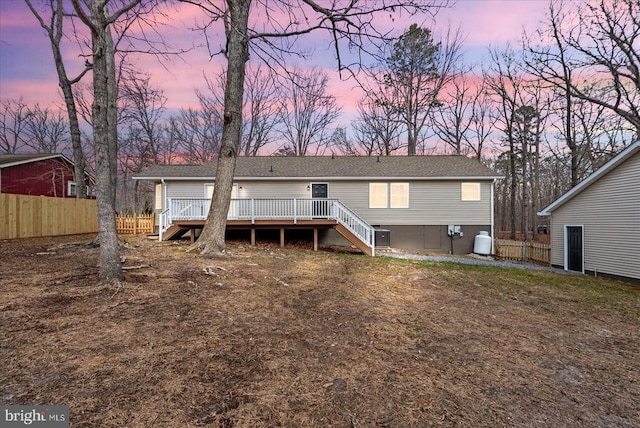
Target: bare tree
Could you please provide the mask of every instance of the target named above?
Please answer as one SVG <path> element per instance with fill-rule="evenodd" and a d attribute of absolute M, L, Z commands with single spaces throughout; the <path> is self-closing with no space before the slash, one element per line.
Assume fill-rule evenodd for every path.
<path fill-rule="evenodd" d="M 488 88 L 486 77 L 483 75 L 481 84 L 476 87 L 475 94 L 473 98 L 471 121 L 471 139 L 469 142 L 469 147 L 479 161 L 483 157 L 483 150 L 490 140 L 495 128 L 497 117 L 495 113 L 495 105 L 492 100 Z"/>
<path fill-rule="evenodd" d="M 7 154 L 15 154 L 25 147 L 27 138 L 26 131 L 32 113 L 26 104 L 21 100 L 17 101 L 9 100 L 0 100 L 0 153 Z"/>
<path fill-rule="evenodd" d="M 66 152 L 68 142 L 67 137 L 69 133 L 69 126 L 67 122 L 60 111 L 55 112 L 49 109 L 36 105 L 31 110 L 31 115 L 26 127 L 28 138 L 26 145 L 37 152 L 52 153 L 62 153 Z M 82 180 L 82 176 L 76 178 L 76 182 Z M 85 173 L 83 170 L 83 177 Z"/>
<path fill-rule="evenodd" d="M 358 148 L 368 155 L 381 155 L 388 156 L 398 151 L 403 147 L 401 142 L 402 126 L 398 109 L 387 103 L 383 102 L 378 98 L 379 90 L 372 89 L 366 91 L 366 96 L 357 103 L 358 117 L 353 124 L 354 133 Z"/>
<path fill-rule="evenodd" d="M 75 11 L 81 20 L 91 32 L 93 68 L 93 91 L 92 118 L 96 165 L 96 197 L 97 195 L 100 251 L 99 260 L 100 269 L 99 276 L 101 281 L 107 283 L 119 282 L 124 278 L 120 260 L 119 245 L 115 222 L 115 209 L 117 166 L 117 88 L 114 40 L 112 36 L 112 26 L 117 20 L 140 4 L 141 0 L 132 0 L 118 3 L 119 8 L 111 13 L 106 0 L 72 0 Z"/>
<path fill-rule="evenodd" d="M 145 146 L 143 152 L 148 154 L 150 163 L 155 164 L 160 163 L 164 150 L 162 136 L 162 125 L 161 121 L 165 108 L 166 98 L 163 91 L 152 87 L 150 83 L 150 75 L 133 72 L 129 72 L 121 82 L 120 97 L 122 105 L 122 109 L 126 112 L 124 116 L 130 122 L 140 129 L 144 135 L 142 139 Z"/>
<path fill-rule="evenodd" d="M 465 73 L 455 77 L 443 90 L 443 95 L 432 111 L 433 117 L 433 129 L 436 136 L 455 154 L 460 155 L 467 155 L 469 150 L 470 129 L 473 122 L 473 115 L 474 87 L 469 80 Z"/>
<path fill-rule="evenodd" d="M 224 237 L 226 229 L 226 219 L 231 196 L 233 177 L 241 140 L 242 122 L 243 83 L 251 42 L 264 41 L 263 45 L 253 44 L 255 54 L 263 59 L 271 59 L 271 65 L 285 62 L 276 55 L 291 52 L 293 41 L 298 37 L 315 32 L 324 31 L 330 35 L 334 45 L 339 71 L 352 70 L 351 64 L 343 62 L 343 50 L 347 48 L 359 48 L 361 53 L 365 53 L 369 42 L 378 47 L 389 40 L 377 25 L 380 21 L 375 18 L 394 16 L 403 12 L 411 14 L 433 12 L 436 6 L 444 3 L 436 0 L 382 0 L 374 2 L 359 2 L 349 1 L 327 4 L 309 0 L 257 0 L 253 2 L 249 0 L 182 0 L 199 6 L 208 17 L 210 23 L 223 22 L 226 39 L 221 50 L 227 58 L 227 75 L 225 87 L 224 124 L 222 143 L 216 173 L 216 185 L 208 218 L 202 233 L 191 249 L 201 248 L 203 254 L 223 252 L 225 248 Z M 249 28 L 249 12 L 261 17 L 254 28 Z M 269 19 L 270 16 L 285 16 L 289 18 L 283 27 L 281 20 Z"/>
<path fill-rule="evenodd" d="M 479 77 L 466 72 L 455 77 L 444 90 L 441 99 L 433 109 L 433 129 L 435 134 L 454 154 L 463 155 L 472 155 L 478 159 L 482 159 L 483 150 L 486 144 L 494 130 L 496 120 L 495 109 L 495 104 L 488 92 L 487 85 L 484 77 Z"/>
<path fill-rule="evenodd" d="M 246 72 L 244 86 L 243 114 L 242 137 L 239 154 L 246 156 L 256 156 L 260 150 L 272 142 L 275 134 L 274 129 L 282 110 L 282 87 L 278 84 L 275 74 L 271 68 L 265 67 L 248 68 Z M 216 121 L 222 124 L 222 109 L 224 105 L 224 92 L 226 75 L 223 71 L 212 80 L 205 77 L 206 83 L 209 90 L 207 94 L 197 91 L 197 95 L 204 110 L 213 113 L 221 119 Z"/>
<path fill-rule="evenodd" d="M 443 43 L 435 41 L 430 30 L 413 24 L 396 42 L 381 68 L 375 75 L 379 76 L 387 89 L 382 94 L 381 102 L 389 106 L 395 107 L 399 113 L 407 138 L 407 155 L 417 154 L 419 143 L 423 138 L 434 107 L 438 105 L 441 91 L 460 72 L 457 68 L 460 57 L 461 37 L 459 32 L 454 34 L 449 31 Z"/>
<path fill-rule="evenodd" d="M 575 2 L 559 3 L 551 3 L 547 31 L 541 34 L 549 37 L 555 45 L 549 46 L 546 40 L 537 47 L 529 41 L 527 48 L 530 55 L 529 70 L 549 84 L 554 85 L 566 94 L 567 108 L 570 108 L 572 98 L 579 99 L 600 105 L 611 110 L 626 120 L 634 127 L 636 139 L 640 139 L 640 51 L 637 46 L 640 41 L 640 2 L 636 0 L 621 0 L 613 2 L 601 0 L 596 2 L 584 2 L 576 7 Z M 567 144 L 575 147 L 567 125 L 565 129 Z M 572 119 L 566 117 L 567 123 Z"/>
<path fill-rule="evenodd" d="M 337 127 L 332 134 L 330 139 L 330 143 L 332 155 L 336 154 L 350 156 L 362 155 L 359 145 L 347 136 L 347 133 L 344 127 Z"/>
<path fill-rule="evenodd" d="M 73 152 L 74 168 L 74 174 L 76 181 L 76 198 L 86 198 L 85 173 L 85 157 L 82 149 L 80 128 L 74 95 L 72 88 L 74 84 L 80 81 L 87 72 L 91 70 L 92 66 L 91 62 L 87 61 L 81 66 L 82 70 L 76 77 L 69 77 L 62 52 L 62 42 L 64 34 L 64 22 L 70 15 L 70 11 L 65 11 L 63 0 L 40 0 L 40 4 L 45 5 L 47 12 L 42 13 L 34 6 L 35 2 L 31 0 L 25 0 L 28 7 L 46 33 L 49 39 L 54 59 L 59 85 L 62 91 L 66 108 Z"/>
<path fill-rule="evenodd" d="M 257 156 L 261 149 L 273 142 L 275 133 L 274 129 L 282 111 L 282 90 L 277 82 L 272 69 L 268 68 L 257 67 L 256 69 L 249 69 L 245 79 L 245 93 L 244 110 L 246 118 L 243 122 L 241 153 L 245 156 Z"/>
<path fill-rule="evenodd" d="M 279 132 L 284 142 L 285 150 L 296 156 L 315 155 L 323 155 L 329 144 L 331 135 L 328 127 L 339 117 L 341 109 L 338 105 L 334 96 L 326 94 L 328 78 L 326 74 L 314 69 L 304 72 L 296 69 L 290 73 L 289 85 L 285 90 L 285 94 L 282 99 Z"/>
<path fill-rule="evenodd" d="M 182 156 L 185 162 L 195 164 L 200 164 L 209 162 L 213 160 L 220 149 L 220 145 L 222 130 L 222 119 L 217 112 L 205 107 L 200 110 L 192 109 L 193 108 L 181 109 L 178 116 L 169 118 L 169 128 L 168 132 L 177 143 Z"/>
<path fill-rule="evenodd" d="M 496 165 L 501 167 L 501 171 L 506 174 L 507 180 L 502 184 L 503 188 L 508 185 L 508 192 L 503 193 L 508 199 L 508 204 L 498 204 L 498 206 L 507 208 L 500 214 L 508 216 L 508 223 L 511 233 L 511 239 L 515 239 L 516 235 L 518 192 L 519 182 L 518 178 L 517 141 L 515 130 L 515 112 L 517 108 L 523 105 L 524 79 L 517 67 L 517 59 L 514 52 L 509 48 L 502 51 L 495 49 L 490 52 L 492 61 L 489 69 L 484 71 L 485 77 L 488 87 L 497 98 L 499 103 L 499 108 L 496 112 L 496 124 L 504 134 L 503 142 L 508 148 L 507 152 L 499 156 L 499 161 Z"/>

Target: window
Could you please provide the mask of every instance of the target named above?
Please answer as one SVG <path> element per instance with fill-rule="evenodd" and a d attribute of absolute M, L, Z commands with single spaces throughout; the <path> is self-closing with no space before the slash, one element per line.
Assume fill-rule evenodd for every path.
<path fill-rule="evenodd" d="M 391 183 L 390 188 L 390 208 L 409 208 L 409 183 Z"/>
<path fill-rule="evenodd" d="M 155 187 L 155 209 L 160 211 L 163 207 L 162 206 L 163 197 L 162 196 L 162 183 L 157 183 Z"/>
<path fill-rule="evenodd" d="M 480 201 L 481 199 L 480 187 L 480 183 L 461 183 L 461 201 Z"/>
<path fill-rule="evenodd" d="M 67 184 L 67 196 L 76 196 L 76 183 L 72 181 L 69 181 Z"/>
<path fill-rule="evenodd" d="M 369 208 L 409 208 L 409 183 L 369 183 Z"/>
<path fill-rule="evenodd" d="M 388 187 L 387 183 L 369 183 L 369 208 L 388 208 Z"/>

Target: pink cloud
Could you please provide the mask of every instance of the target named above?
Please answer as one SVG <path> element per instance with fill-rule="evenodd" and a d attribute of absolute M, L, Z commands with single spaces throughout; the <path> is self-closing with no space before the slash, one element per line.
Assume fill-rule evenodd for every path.
<path fill-rule="evenodd" d="M 46 104 L 60 101 L 57 80 L 47 39 L 42 30 L 21 1 L 0 1 L 0 98 L 23 98 L 25 102 Z M 158 18 L 165 25 L 160 27 L 163 35 L 171 44 L 173 49 L 183 49 L 194 48 L 179 59 L 173 59 L 162 64 L 153 56 L 137 55 L 129 57 L 139 69 L 152 75 L 152 86 L 162 90 L 167 98 L 167 109 L 176 110 L 182 107 L 198 107 L 195 88 L 206 89 L 203 73 L 212 78 L 224 68 L 225 60 L 221 55 L 210 58 L 200 34 L 189 29 L 205 20 L 198 7 L 181 4 L 177 6 L 165 6 L 166 15 Z M 442 32 L 449 22 L 455 28 L 459 23 L 468 35 L 467 44 L 472 47 L 479 46 L 483 49 L 490 44 L 496 44 L 517 40 L 524 25 L 536 24 L 546 12 L 546 2 L 542 1 L 459 0 L 454 9 L 441 11 L 432 22 L 428 20 L 421 22 L 408 16 L 393 20 L 387 18 L 381 19 L 382 27 L 399 34 L 415 21 L 420 25 L 431 26 L 434 32 Z M 330 41 L 318 35 L 302 38 L 299 45 L 315 51 L 308 60 L 297 60 L 301 64 L 309 67 L 316 66 L 324 68 L 330 76 L 331 82 L 329 93 L 333 94 L 343 108 L 344 117 L 342 121 L 346 126 L 356 114 L 356 103 L 363 96 L 353 79 L 341 80 L 336 71 L 337 65 Z M 65 46 L 65 58 L 70 69 L 69 74 L 73 75 L 81 71 L 84 60 L 77 45 L 70 43 Z M 212 37 L 210 41 L 214 50 L 224 44 L 222 29 L 211 32 Z M 280 20 L 286 19 L 283 11 Z M 258 60 L 253 56 L 252 63 Z M 258 16 L 256 20 L 264 19 Z"/>

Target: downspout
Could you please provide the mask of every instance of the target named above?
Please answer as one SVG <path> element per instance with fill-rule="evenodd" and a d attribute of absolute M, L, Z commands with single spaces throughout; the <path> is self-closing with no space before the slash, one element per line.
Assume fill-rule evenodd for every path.
<path fill-rule="evenodd" d="M 491 227 L 491 235 L 492 239 L 491 250 L 491 254 L 495 254 L 494 245 L 495 241 L 494 226 L 495 217 L 494 210 L 495 209 L 494 204 L 494 188 L 496 180 L 495 177 L 491 184 L 491 206 L 490 211 L 491 221 L 490 219 Z"/>
<path fill-rule="evenodd" d="M 166 197 L 166 183 L 164 178 L 161 179 L 162 189 L 162 204 L 161 211 L 164 210 L 167 204 Z"/>

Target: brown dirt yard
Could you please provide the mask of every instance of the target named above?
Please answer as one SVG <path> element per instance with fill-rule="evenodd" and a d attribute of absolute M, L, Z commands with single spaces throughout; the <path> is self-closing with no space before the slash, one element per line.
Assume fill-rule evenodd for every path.
<path fill-rule="evenodd" d="M 97 249 L 68 243 L 89 241 L 93 236 L 64 237 L 0 241 L 0 358 L 0 401 L 5 404 L 57 404 L 70 406 L 71 427 L 550 427 L 640 427 L 640 292 L 631 285 L 602 279 L 540 271 L 401 260 L 330 251 L 312 252 L 309 244 L 294 244 L 283 249 L 266 241 L 253 248 L 242 242 L 229 242 L 229 254 L 222 258 L 207 258 L 185 252 L 186 242 L 159 243 L 140 238 L 122 238 L 132 246 L 122 251 L 127 269 L 124 288 L 97 284 Z"/>

